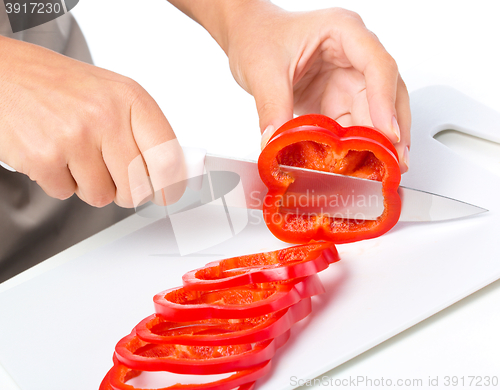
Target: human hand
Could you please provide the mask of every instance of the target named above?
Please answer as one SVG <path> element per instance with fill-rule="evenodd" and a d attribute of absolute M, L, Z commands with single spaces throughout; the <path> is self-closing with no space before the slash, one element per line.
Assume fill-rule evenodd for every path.
<path fill-rule="evenodd" d="M 66 199 L 75 193 L 84 201 L 94 206 L 101 207 L 113 201 L 121 207 L 132 207 L 151 199 L 155 191 L 184 180 L 185 170 L 182 150 L 169 123 L 156 103 L 146 91 L 135 82 L 121 75 L 80 62 L 35 45 L 0 37 L 1 51 L 5 54 L 0 62 L 0 90 L 2 97 L 0 104 L 0 160 L 37 182 L 47 194 L 55 198 Z M 163 193 L 159 203 L 172 203 L 182 195 L 183 189 L 177 187 L 176 191 L 167 194 Z"/>
<path fill-rule="evenodd" d="M 277 128 L 297 114 L 321 113 L 334 119 L 344 126 L 358 125 L 373 126 L 385 134 L 395 145 L 399 158 L 401 172 L 406 172 L 409 164 L 408 160 L 411 118 L 408 93 L 394 60 L 386 51 L 376 36 L 367 29 L 359 16 L 347 10 L 335 8 L 310 12 L 294 13 L 285 11 L 266 1 L 242 2 L 240 7 L 234 8 L 226 37 L 219 42 L 228 55 L 233 76 L 240 85 L 255 97 L 264 146 Z"/>

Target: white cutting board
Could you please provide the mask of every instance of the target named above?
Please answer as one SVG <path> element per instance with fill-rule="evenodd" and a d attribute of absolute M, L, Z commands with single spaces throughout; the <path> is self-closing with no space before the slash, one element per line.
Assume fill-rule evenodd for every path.
<path fill-rule="evenodd" d="M 498 242 L 500 178 L 459 156 L 433 138 L 434 134 L 445 129 L 455 129 L 500 143 L 500 115 L 447 87 L 430 87 L 411 94 L 413 119 L 411 172 L 404 176 L 402 184 L 459 199 L 489 209 L 488 213 L 473 218 L 437 223 L 400 223 L 389 233 L 377 239 L 339 246 L 342 260 L 320 275 L 328 292 L 314 300 L 313 314 L 294 327 L 291 340 L 275 355 L 271 376 L 259 381 L 259 390 L 292 389 L 290 378 L 314 378 L 439 311 L 500 277 L 500 249 Z M 142 319 L 153 312 L 152 298 L 155 293 L 181 284 L 181 274 L 208 262 L 225 257 L 280 248 L 286 246 L 274 238 L 256 216 L 252 215 L 246 228 L 230 240 L 189 257 L 179 257 L 168 220 L 164 219 L 8 290 L 0 292 L 0 363 L 22 390 L 95 390 L 110 366 L 114 345 Z"/>

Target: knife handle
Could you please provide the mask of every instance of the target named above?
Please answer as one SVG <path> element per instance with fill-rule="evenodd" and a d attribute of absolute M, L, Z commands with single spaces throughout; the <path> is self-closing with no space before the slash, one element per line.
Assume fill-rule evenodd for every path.
<path fill-rule="evenodd" d="M 207 152 L 206 149 L 182 146 L 182 150 L 183 149 L 186 166 L 187 174 L 188 179 L 202 175 L 203 175 L 204 171 L 204 165 L 205 157 Z M 0 166 L 12 172 L 16 172 L 16 170 L 4 162 L 0 161 Z"/>
<path fill-rule="evenodd" d="M 12 172 L 16 172 L 16 170 L 5 163 L 1 161 L 0 162 L 0 166 L 1 166 L 6 169 Z"/>

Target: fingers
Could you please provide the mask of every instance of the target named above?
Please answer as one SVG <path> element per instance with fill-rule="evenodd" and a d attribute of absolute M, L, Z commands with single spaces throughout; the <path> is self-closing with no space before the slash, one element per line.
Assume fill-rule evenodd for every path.
<path fill-rule="evenodd" d="M 361 73 L 351 68 L 346 69 L 338 69 L 332 73 L 326 82 L 325 92 L 321 101 L 321 106 L 320 113 L 330 117 L 343 126 L 351 126 L 355 125 L 362 126 L 374 126 L 369 111 L 368 102 L 366 96 L 366 88 L 364 88 L 364 77 Z"/>
<path fill-rule="evenodd" d="M 400 162 L 401 172 L 407 172 L 409 164 L 409 154 L 411 118 L 408 94 L 406 87 L 400 76 L 396 62 L 385 49 L 376 36 L 367 29 L 359 17 L 346 18 L 341 36 L 344 53 L 352 66 L 364 76 L 366 89 L 366 100 L 371 121 L 373 126 L 384 133 L 396 147 Z M 361 102 L 357 107 L 354 101 L 351 112 L 353 117 L 361 118 L 362 122 L 357 124 L 363 124 L 368 121 L 363 112 L 367 111 Z"/>
<path fill-rule="evenodd" d="M 397 65 L 393 58 L 389 55 L 376 36 L 366 28 L 360 17 L 356 18 L 347 18 L 342 26 L 341 42 L 342 48 L 349 63 L 364 76 L 366 89 L 367 98 L 370 108 L 370 114 L 375 126 L 393 140 L 397 142 L 399 137 L 397 130 L 393 128 L 392 117 L 396 115 L 395 105 L 398 79 L 399 75 Z"/>
<path fill-rule="evenodd" d="M 77 194 L 85 201 L 93 205 L 108 202 L 114 199 L 115 203 L 122 207 L 136 207 L 151 200 L 160 205 L 175 203 L 185 191 L 185 170 L 182 150 L 169 123 L 154 100 L 145 90 L 132 80 L 118 78 L 120 89 L 114 90 L 108 108 L 91 125 L 99 128 L 99 156 L 92 157 L 94 151 L 82 148 L 79 153 L 84 157 L 74 159 L 74 164 L 69 166 L 78 186 Z M 94 199 L 91 203 L 88 199 Z"/>
<path fill-rule="evenodd" d="M 132 134 L 144 161 L 154 194 L 154 200 L 156 204 L 165 205 L 171 204 L 180 199 L 184 192 L 186 184 L 186 170 L 183 152 L 168 121 L 154 99 L 141 88 L 137 86 L 139 94 L 132 105 L 130 122 L 132 126 Z M 147 186 L 144 177 L 144 171 L 141 167 L 140 160 L 135 159 L 129 167 L 131 193 L 135 195 L 134 206 L 137 206 L 136 202 L 138 198 L 137 194 L 141 194 Z"/>
<path fill-rule="evenodd" d="M 338 90 L 339 84 L 335 81 L 336 77 L 332 77 L 334 87 L 331 92 L 328 88 L 322 103 L 321 113 L 334 119 L 344 127 L 356 125 L 363 126 L 374 126 L 370 113 L 370 109 L 366 95 L 366 88 L 356 93 L 345 93 L 341 94 Z M 401 171 L 402 174 L 407 171 L 409 167 L 409 149 L 411 142 L 410 138 L 411 116 L 408 93 L 405 84 L 399 75 L 395 105 L 397 122 L 400 130 L 400 141 L 395 143 L 395 147 L 398 153 Z M 350 78 L 344 71 L 341 77 L 344 81 Z M 349 90 L 347 86 L 339 90 Z M 357 85 L 362 85 L 361 80 Z"/>
<path fill-rule="evenodd" d="M 140 206 L 153 198 L 153 191 L 148 174 L 147 169 L 133 135 L 130 123 L 130 113 L 115 125 L 111 123 L 103 134 L 102 151 L 102 159 L 103 159 L 116 187 L 114 202 L 119 206 L 128 208 Z"/>
<path fill-rule="evenodd" d="M 392 68 L 392 66 L 377 61 L 370 63 L 365 71 L 366 83 L 366 94 L 370 115 L 374 126 L 385 134 L 394 144 L 400 142 L 401 136 L 400 128 L 397 119 L 397 114 L 395 104 L 396 100 L 398 75 L 397 68 Z"/>
<path fill-rule="evenodd" d="M 366 75 L 367 91 L 367 98 L 370 114 L 374 127 L 382 131 L 394 144 L 398 153 L 400 168 L 402 174 L 409 170 L 409 156 L 410 138 L 411 116 L 408 91 L 398 72 L 396 81 L 395 92 L 392 93 L 393 86 L 394 68 L 391 72 L 390 65 L 386 71 L 379 71 L 385 64 L 372 64 L 370 70 Z M 378 88 L 381 92 L 373 92 Z M 382 77 L 386 77 L 385 81 L 381 80 Z M 373 70 L 378 66 L 379 70 Z M 379 77 L 378 81 L 373 80 Z"/>
<path fill-rule="evenodd" d="M 391 141 L 395 145 L 398 155 L 401 173 L 405 173 L 409 168 L 409 157 L 411 116 L 408 91 L 401 77 L 393 65 L 375 61 L 369 65 L 365 72 L 366 82 L 366 101 L 368 105 L 366 112 L 370 112 L 370 117 L 374 127 L 383 132 Z M 394 86 L 394 77 L 396 81 Z"/>
<path fill-rule="evenodd" d="M 36 166 L 39 168 L 31 169 L 28 175 L 30 179 L 36 181 L 39 186 L 43 189 L 46 194 L 54 198 L 62 200 L 69 198 L 74 194 L 77 187 L 76 183 L 67 166 L 65 163 L 50 164 L 50 169 L 45 169 L 45 164 L 39 160 Z"/>
<path fill-rule="evenodd" d="M 409 153 L 411 142 L 410 132 L 411 126 L 411 115 L 409 97 L 407 89 L 401 77 L 399 77 L 398 84 L 398 89 L 396 103 L 397 118 L 401 133 L 401 141 L 395 145 L 398 153 L 400 163 L 401 173 L 405 173 L 409 168 Z"/>
<path fill-rule="evenodd" d="M 150 200 L 154 200 L 157 204 L 166 205 L 176 202 L 185 191 L 185 168 L 182 150 L 168 122 L 155 102 L 144 90 L 138 89 L 137 95 L 130 99 L 129 109 L 115 111 L 113 115 L 100 115 L 89 126 L 100 127 L 100 136 L 95 139 L 87 136 L 84 128 L 79 131 L 73 130 L 67 143 L 78 146 L 71 149 L 71 153 L 61 153 L 62 158 L 58 161 L 54 158 L 50 160 L 42 156 L 39 160 L 44 160 L 32 174 L 48 195 L 61 199 L 67 198 L 75 192 L 84 201 L 92 206 L 101 207 L 114 201 L 121 207 L 136 207 Z"/>
<path fill-rule="evenodd" d="M 255 73 L 254 77 L 249 84 L 251 85 L 251 92 L 255 99 L 257 109 L 259 117 L 259 123 L 262 134 L 261 149 L 265 146 L 272 135 L 282 124 L 293 118 L 293 91 L 291 82 L 287 77 L 288 73 L 286 69 L 275 70 L 263 70 Z"/>
<path fill-rule="evenodd" d="M 12 79 L 8 84 L 5 101 L 0 107 L 0 144 L 5 145 L 0 154 L 20 172 L 28 174 L 35 181 L 52 197 L 64 199 L 75 193 L 87 203 L 100 207 L 114 200 L 118 204 L 125 207 L 134 207 L 134 199 L 145 200 L 152 196 L 154 192 L 182 180 L 185 171 L 182 151 L 169 124 L 157 104 L 145 90 L 131 80 L 109 71 L 73 60 L 38 46 L 7 39 L 1 41 L 11 56 L 0 64 L 1 73 L 9 74 Z M 169 194 L 162 190 L 161 199 L 163 203 L 175 201 L 180 196 L 178 192 Z M 55 88 L 53 80 L 66 80 Z"/>
<path fill-rule="evenodd" d="M 187 182 L 187 172 L 182 148 L 176 138 L 170 140 L 157 145 L 143 152 L 143 155 L 150 174 L 152 186 L 154 191 L 154 203 L 165 206 L 176 202 L 180 199 L 185 190 Z"/>
<path fill-rule="evenodd" d="M 73 151 L 70 156 L 70 161 L 68 161 L 68 167 L 74 180 L 77 184 L 75 192 L 79 198 L 90 205 L 97 207 L 103 207 L 114 201 L 116 189 L 115 185 L 102 158 L 102 155 L 98 145 L 81 143 L 79 148 Z"/>

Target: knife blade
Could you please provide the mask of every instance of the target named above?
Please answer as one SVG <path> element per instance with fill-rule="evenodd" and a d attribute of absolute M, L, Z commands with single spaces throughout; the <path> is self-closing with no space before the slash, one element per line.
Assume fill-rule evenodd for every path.
<path fill-rule="evenodd" d="M 320 213 L 347 218 L 374 220 L 383 212 L 384 206 L 381 182 L 302 168 L 281 166 L 281 170 L 294 177 L 294 181 L 290 186 L 284 198 L 282 207 L 286 210 L 310 213 Z M 439 221 L 466 217 L 482 213 L 488 210 L 462 201 L 416 189 L 400 186 L 398 191 L 402 201 L 402 208 L 400 221 Z M 207 172 L 226 171 L 238 174 L 242 183 L 244 196 L 226 198 L 229 207 L 242 207 L 261 210 L 267 190 L 260 178 L 256 161 L 224 157 L 210 154 L 206 154 L 205 159 L 205 168 Z"/>
<path fill-rule="evenodd" d="M 302 213 L 320 213 L 336 217 L 375 220 L 383 211 L 382 182 L 332 173 L 281 165 L 281 170 L 294 177 L 294 182 L 290 185 L 284 200 L 283 209 Z M 489 210 L 462 201 L 416 189 L 400 186 L 398 192 L 402 201 L 402 207 L 400 221 L 416 222 L 439 221 L 461 218 L 483 213 Z M 208 173 L 220 171 L 236 173 L 240 178 L 244 190 L 243 195 L 230 197 L 225 200 L 228 207 L 236 207 L 261 210 L 268 189 L 261 181 L 256 161 L 218 156 L 210 154 L 205 154 L 204 166 Z M 0 166 L 15 172 L 13 168 L 0 161 Z"/>

